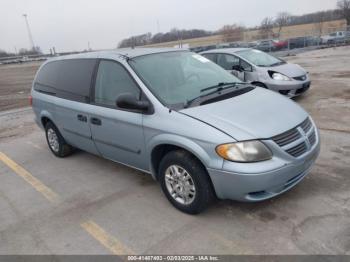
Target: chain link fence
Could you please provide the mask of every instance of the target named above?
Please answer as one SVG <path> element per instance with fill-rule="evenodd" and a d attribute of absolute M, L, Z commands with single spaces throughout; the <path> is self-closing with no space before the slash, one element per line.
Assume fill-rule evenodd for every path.
<path fill-rule="evenodd" d="M 305 28 L 298 29 L 294 28 L 287 28 L 278 32 L 278 29 L 271 30 L 267 32 L 257 30 L 253 30 L 244 32 L 235 32 L 234 34 L 223 36 L 223 41 L 215 45 L 205 46 L 199 46 L 191 49 L 192 51 L 199 52 L 216 48 L 254 48 L 262 51 L 269 52 L 285 51 L 304 48 L 313 49 L 330 46 L 338 46 L 350 44 L 350 26 L 325 27 L 321 24 L 315 24 L 311 25 L 305 25 Z M 233 39 L 236 41 L 227 41 L 227 39 Z"/>

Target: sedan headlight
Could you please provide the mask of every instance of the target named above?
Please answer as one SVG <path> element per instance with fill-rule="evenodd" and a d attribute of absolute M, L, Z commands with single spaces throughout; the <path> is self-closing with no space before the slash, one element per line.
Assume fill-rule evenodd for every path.
<path fill-rule="evenodd" d="M 287 76 L 280 73 L 275 72 L 271 74 L 272 79 L 280 81 L 291 81 L 291 78 Z"/>
<path fill-rule="evenodd" d="M 264 161 L 268 160 L 272 158 L 272 152 L 261 142 L 256 140 L 254 141 L 250 141 L 233 143 L 220 145 L 216 147 L 216 151 L 218 155 L 226 160 L 237 162 L 257 162 Z"/>

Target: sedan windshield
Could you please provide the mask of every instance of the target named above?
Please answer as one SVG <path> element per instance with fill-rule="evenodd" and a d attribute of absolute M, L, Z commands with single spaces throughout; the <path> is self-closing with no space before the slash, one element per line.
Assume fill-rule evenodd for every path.
<path fill-rule="evenodd" d="M 277 58 L 259 50 L 251 49 L 247 49 L 249 50 L 243 50 L 236 53 L 244 59 L 252 63 L 257 66 L 267 67 L 280 65 L 285 63 L 284 61 Z"/>
<path fill-rule="evenodd" d="M 203 91 L 203 89 L 225 83 L 239 83 L 241 81 L 228 72 L 207 59 L 197 54 L 185 51 L 176 51 L 174 52 L 160 53 L 142 56 L 131 59 L 129 63 L 150 90 L 163 104 L 170 105 L 185 104 L 189 101 L 213 91 L 211 90 Z"/>

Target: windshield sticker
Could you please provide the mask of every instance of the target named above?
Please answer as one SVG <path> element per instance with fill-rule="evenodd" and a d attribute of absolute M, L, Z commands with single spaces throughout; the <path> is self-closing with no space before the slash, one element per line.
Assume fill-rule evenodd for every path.
<path fill-rule="evenodd" d="M 206 58 L 200 55 L 196 54 L 195 54 L 193 55 L 192 56 L 192 57 L 203 63 L 207 63 L 211 61 Z"/>

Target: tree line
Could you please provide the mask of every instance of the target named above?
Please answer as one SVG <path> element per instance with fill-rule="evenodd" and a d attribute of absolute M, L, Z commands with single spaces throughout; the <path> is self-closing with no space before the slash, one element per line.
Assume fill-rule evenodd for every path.
<path fill-rule="evenodd" d="M 261 39 L 270 36 L 273 28 L 278 27 L 278 34 L 273 36 L 279 37 L 283 27 L 288 26 L 312 23 L 320 23 L 342 19 L 347 21 L 348 26 L 350 26 L 350 0 L 338 0 L 337 5 L 337 9 L 318 12 L 296 16 L 286 12 L 279 12 L 276 17 L 267 17 L 262 20 L 259 26 L 252 28 L 246 28 L 245 26 L 237 24 L 225 25 L 217 31 L 209 31 L 197 29 L 185 30 L 181 30 L 174 28 L 168 32 L 164 33 L 158 33 L 154 35 L 147 33 L 130 37 L 123 40 L 118 44 L 120 48 L 153 44 L 165 42 L 185 40 L 193 38 L 210 36 L 219 34 L 223 36 L 223 42 L 233 42 L 242 40 L 244 31 L 249 30 L 259 30 Z"/>
<path fill-rule="evenodd" d="M 17 53 L 13 52 L 7 52 L 3 50 L 0 49 L 0 58 L 6 57 L 17 56 L 25 56 L 34 55 L 38 55 L 42 54 L 41 48 L 37 46 L 37 47 L 29 49 L 24 48 L 20 48 L 18 52 Z"/>

